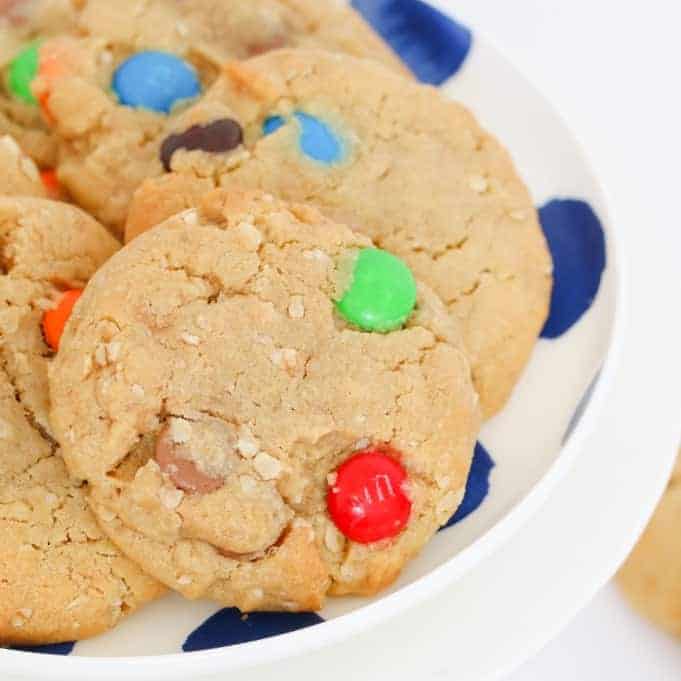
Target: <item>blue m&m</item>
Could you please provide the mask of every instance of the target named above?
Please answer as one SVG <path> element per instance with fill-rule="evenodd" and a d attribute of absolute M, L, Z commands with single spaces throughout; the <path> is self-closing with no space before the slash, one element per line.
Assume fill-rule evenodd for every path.
<path fill-rule="evenodd" d="M 201 84 L 195 69 L 182 59 L 172 54 L 156 51 L 145 51 L 136 54 L 124 61 L 115 71 L 112 82 L 112 88 L 121 104 L 134 108 L 141 108 L 167 114 L 180 102 L 197 97 L 201 92 Z"/>
<path fill-rule="evenodd" d="M 303 154 L 314 161 L 326 165 L 332 165 L 341 161 L 345 154 L 344 144 L 342 140 L 332 127 L 320 119 L 310 114 L 299 111 L 292 114 L 299 127 L 299 145 Z M 273 134 L 288 122 L 285 118 L 278 115 L 267 117 L 263 124 L 263 134 L 267 136 Z"/>

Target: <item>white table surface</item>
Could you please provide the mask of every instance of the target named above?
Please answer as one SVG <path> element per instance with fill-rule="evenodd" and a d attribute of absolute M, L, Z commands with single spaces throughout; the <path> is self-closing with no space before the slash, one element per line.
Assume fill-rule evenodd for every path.
<path fill-rule="evenodd" d="M 678 205 L 681 149 L 681 101 L 678 85 L 678 68 L 681 63 L 681 47 L 677 33 L 681 12 L 680 4 L 669 0 L 650 0 L 645 3 L 599 0 L 460 0 L 445 3 L 475 27 L 481 28 L 556 105 L 583 142 L 614 204 L 616 216 L 629 211 L 640 216 L 640 240 L 652 229 L 681 257 L 681 216 Z M 668 681 L 681 679 L 681 645 L 657 631 L 631 613 L 615 587 L 611 584 L 538 656 L 509 677 L 513 681 Z M 677 330 L 681 310 L 677 289 L 660 291 L 658 315 L 662 321 L 673 304 Z M 641 409 L 654 409 L 655 397 L 642 395 Z M 655 331 L 651 330 L 651 353 L 655 347 Z M 676 363 L 676 380 L 681 381 Z"/>

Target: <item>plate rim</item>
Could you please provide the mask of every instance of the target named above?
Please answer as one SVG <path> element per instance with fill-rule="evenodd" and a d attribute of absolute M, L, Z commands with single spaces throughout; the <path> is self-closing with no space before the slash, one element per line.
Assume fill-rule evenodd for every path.
<path fill-rule="evenodd" d="M 627 264 L 622 239 L 614 228 L 609 192 L 599 180 L 590 157 L 581 139 L 557 107 L 484 31 L 475 27 L 475 41 L 496 53 L 546 105 L 572 139 L 588 177 L 592 180 L 600 200 L 599 216 L 606 229 L 608 249 L 608 268 L 612 273 L 614 298 L 612 324 L 600 377 L 582 417 L 565 444 L 561 446 L 556 459 L 525 496 L 488 530 L 471 544 L 435 568 L 394 592 L 342 615 L 314 626 L 267 638 L 226 647 L 192 652 L 155 655 L 109 657 L 48 655 L 0 648 L 0 661 L 5 672 L 24 678 L 34 678 L 39 668 L 45 680 L 72 681 L 75 675 L 97 673 L 101 681 L 117 680 L 125 673 L 128 681 L 156 678 L 151 676 L 163 667 L 165 681 L 182 680 L 189 671 L 196 676 L 248 669 L 319 650 L 367 631 L 382 621 L 393 618 L 458 581 L 507 542 L 539 511 L 551 492 L 570 470 L 583 451 L 584 442 L 593 431 L 620 362 L 628 313 L 627 300 Z M 451 9 L 431 0 L 431 5 L 453 19 Z"/>

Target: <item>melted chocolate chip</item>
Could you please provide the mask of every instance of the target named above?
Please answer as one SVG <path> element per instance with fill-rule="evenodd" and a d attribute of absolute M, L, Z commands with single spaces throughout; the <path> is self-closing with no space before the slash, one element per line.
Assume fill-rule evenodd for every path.
<path fill-rule="evenodd" d="M 168 173 L 171 169 L 171 160 L 174 153 L 179 149 L 194 150 L 200 150 L 212 153 L 226 152 L 235 149 L 243 143 L 243 130 L 236 120 L 225 118 L 203 125 L 195 125 L 180 133 L 171 135 L 166 138 L 161 146 L 160 157 L 164 167 Z"/>

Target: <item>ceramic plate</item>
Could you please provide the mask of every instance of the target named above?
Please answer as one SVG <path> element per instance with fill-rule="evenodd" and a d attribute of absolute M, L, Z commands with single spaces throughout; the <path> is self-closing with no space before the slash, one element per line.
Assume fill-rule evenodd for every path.
<path fill-rule="evenodd" d="M 235 610 L 221 610 L 209 602 L 188 603 L 172 595 L 128 619 L 113 632 L 89 641 L 24 651 L 0 651 L 0 665 L 8 671 L 31 678 L 78 679 L 156 679 L 162 669 L 164 681 L 251 666 L 325 645 L 372 626 L 466 574 L 483 558 L 509 538 L 537 509 L 579 454 L 581 442 L 600 407 L 600 396 L 610 380 L 616 353 L 620 290 L 615 237 L 609 225 L 604 199 L 577 142 L 547 102 L 498 53 L 470 29 L 419 0 L 356 0 L 354 4 L 392 45 L 421 80 L 441 88 L 445 94 L 466 104 L 509 148 L 534 197 L 553 256 L 556 282 L 550 317 L 523 378 L 506 410 L 482 429 L 463 507 L 408 568 L 390 591 L 375 599 L 333 599 L 322 612 L 303 614 L 255 614 L 243 619 Z"/>

